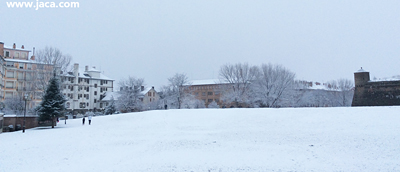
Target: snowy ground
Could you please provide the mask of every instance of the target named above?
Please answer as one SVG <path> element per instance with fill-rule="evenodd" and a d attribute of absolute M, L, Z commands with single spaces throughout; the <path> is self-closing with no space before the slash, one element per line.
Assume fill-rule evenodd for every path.
<path fill-rule="evenodd" d="M 126 172 L 135 171 L 152 171 L 156 172 L 169 171 L 219 172 L 238 171 L 400 171 L 400 107 L 375 107 L 371 108 L 293 108 L 271 109 L 236 109 L 166 110 L 108 116 L 94 117 L 91 126 L 87 125 L 82 126 L 80 119 L 74 120 L 67 120 L 67 126 L 62 120 L 55 129 L 29 129 L 25 133 L 17 132 L 0 134 L 0 172 L 27 171 L 32 172 L 63 171 L 106 171 Z"/>

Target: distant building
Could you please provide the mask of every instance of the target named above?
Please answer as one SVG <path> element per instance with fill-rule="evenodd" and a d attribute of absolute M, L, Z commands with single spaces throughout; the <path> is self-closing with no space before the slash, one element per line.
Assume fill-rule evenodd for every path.
<path fill-rule="evenodd" d="M 365 71 L 362 68 L 354 73 L 355 89 L 352 106 L 383 106 L 400 105 L 400 78 L 393 78 L 382 80 L 371 81 L 369 72 Z"/>
<path fill-rule="evenodd" d="M 143 103 L 145 105 L 158 101 L 160 98 L 157 92 L 155 91 L 154 86 L 146 88 L 142 87 L 142 89 L 141 93 L 142 97 L 140 99 Z"/>
<path fill-rule="evenodd" d="M 139 98 L 142 103 L 143 107 L 142 108 L 144 109 L 138 109 L 140 110 L 144 110 L 155 109 L 159 108 L 157 103 L 160 98 L 159 93 L 158 94 L 154 87 L 155 86 L 144 88 L 146 87 L 142 86 L 140 88 Z M 119 92 L 106 93 L 106 95 L 104 99 L 102 99 L 102 103 L 106 106 L 108 106 L 111 100 L 117 101 L 120 96 L 120 95 L 124 89 L 133 89 L 131 88 L 125 87 L 121 87 Z M 132 110 L 136 109 L 132 107 Z"/>
<path fill-rule="evenodd" d="M 187 88 L 183 88 L 188 92 L 194 95 L 196 99 L 203 101 L 205 104 L 207 108 L 209 106 L 208 105 L 214 101 L 221 107 L 225 106 L 224 105 L 222 99 L 221 101 L 222 93 L 222 87 L 227 85 L 226 84 L 228 83 L 222 83 L 217 79 L 212 79 L 208 80 L 195 80 L 191 81 Z"/>
<path fill-rule="evenodd" d="M 83 113 L 88 110 L 100 110 L 104 109 L 105 105 L 100 101 L 105 97 L 107 92 L 113 92 L 113 84 L 114 80 L 106 76 L 94 67 L 89 69 L 89 67 L 85 65 L 85 70 L 80 70 L 79 64 L 75 63 L 73 72 L 63 73 L 60 74 L 62 85 L 61 84 L 63 94 L 67 99 L 66 108 L 71 111 L 79 111 L 75 113 Z"/>

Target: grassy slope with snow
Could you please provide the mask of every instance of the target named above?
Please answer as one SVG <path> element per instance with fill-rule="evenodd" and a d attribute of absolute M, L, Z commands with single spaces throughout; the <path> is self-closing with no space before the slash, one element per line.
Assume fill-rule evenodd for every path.
<path fill-rule="evenodd" d="M 68 120 L 66 126 L 62 120 L 55 129 L 28 129 L 25 134 L 18 132 L 0 134 L 0 172 L 19 171 L 168 171 L 311 171 L 400 171 L 400 107 L 379 107 L 363 108 L 293 108 L 271 109 L 230 109 L 168 110 L 94 117 L 91 126 L 87 125 L 82 126 L 81 119 Z"/>

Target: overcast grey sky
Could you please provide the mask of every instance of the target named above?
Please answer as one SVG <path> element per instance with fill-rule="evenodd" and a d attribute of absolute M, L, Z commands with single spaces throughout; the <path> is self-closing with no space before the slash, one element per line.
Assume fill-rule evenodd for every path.
<path fill-rule="evenodd" d="M 86 0 L 72 0 L 80 3 L 80 7 L 73 9 L 46 9 L 8 8 L 5 2 L 10 0 L 0 0 L 0 40 L 10 47 L 15 42 L 19 48 L 22 44 L 27 48 L 41 49 L 47 45 L 56 47 L 73 56 L 74 62 L 79 63 L 81 67 L 88 65 L 101 69 L 108 76 L 117 80 L 129 76 L 144 77 L 147 85 L 159 87 L 167 83 L 167 78 L 178 72 L 185 73 L 193 80 L 218 78 L 218 72 L 221 65 L 229 63 L 247 62 L 254 65 L 265 63 L 281 64 L 296 73 L 297 79 L 322 82 L 342 78 L 353 79 L 353 72 L 362 67 L 371 73 L 371 77 L 389 77 L 400 74 L 400 1 L 396 0 L 375 1 L 365 0 L 332 0 L 328 1 L 268 0 L 141 0 L 122 1 Z"/>

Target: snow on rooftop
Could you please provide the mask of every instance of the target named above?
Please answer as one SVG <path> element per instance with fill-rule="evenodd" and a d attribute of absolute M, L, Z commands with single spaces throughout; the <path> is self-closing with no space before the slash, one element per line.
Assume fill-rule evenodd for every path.
<path fill-rule="evenodd" d="M 4 48 L 7 49 L 20 51 L 24 51 L 31 52 L 31 51 L 26 49 L 16 48 L 15 49 L 11 46 L 12 47 L 4 45 Z"/>
<path fill-rule="evenodd" d="M 223 81 L 222 82 L 218 79 L 210 79 L 206 80 L 193 80 L 188 83 L 191 83 L 187 85 L 213 85 L 215 84 L 228 83 Z"/>
<path fill-rule="evenodd" d="M 3 60 L 13 62 L 28 63 L 34 63 L 38 64 L 40 63 L 34 60 L 27 60 L 13 59 L 6 58 Z"/>
<path fill-rule="evenodd" d="M 359 73 L 368 72 L 366 71 L 362 68 L 357 71 L 353 73 Z"/>
<path fill-rule="evenodd" d="M 88 78 L 95 79 L 106 80 L 113 81 L 115 80 L 108 77 L 102 73 L 100 73 L 100 77 L 96 77 L 90 76 L 90 74 L 84 70 L 83 69 L 79 69 L 79 70 L 78 74 L 79 73 L 78 77 L 81 78 Z M 65 73 L 61 75 L 65 76 L 74 77 L 74 75 L 69 73 Z M 89 76 L 84 76 L 87 75 Z"/>
<path fill-rule="evenodd" d="M 400 75 L 395 75 L 395 76 L 384 78 L 378 78 L 374 77 L 370 82 L 374 82 L 389 81 L 400 81 Z"/>
<path fill-rule="evenodd" d="M 152 89 L 152 87 L 149 87 L 145 88 L 142 92 L 141 90 L 141 94 L 145 95 L 146 94 Z"/>

